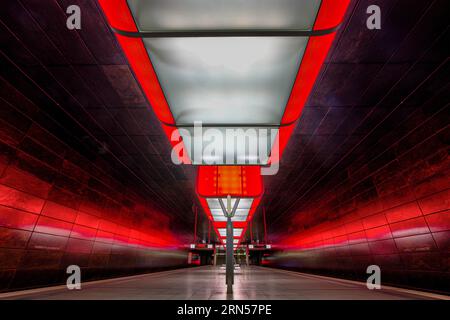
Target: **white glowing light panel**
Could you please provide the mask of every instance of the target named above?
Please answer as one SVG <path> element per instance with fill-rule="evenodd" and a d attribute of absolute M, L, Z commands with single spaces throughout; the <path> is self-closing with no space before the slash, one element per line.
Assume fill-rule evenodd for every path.
<path fill-rule="evenodd" d="M 243 229 L 241 228 L 233 228 L 233 237 L 240 237 L 242 235 Z"/>
<path fill-rule="evenodd" d="M 223 237 L 227 236 L 226 235 L 226 229 L 224 228 L 219 228 L 218 231 L 219 231 L 219 235 Z"/>
<path fill-rule="evenodd" d="M 268 125 L 279 125 L 307 44 L 308 37 L 162 37 L 158 38 L 144 38 L 143 41 L 177 126 L 190 126 L 197 122 L 214 126 L 222 133 L 226 130 L 220 124 L 231 126 L 247 125 L 244 129 L 252 128 L 260 130 Z M 205 0 L 127 0 L 139 31 L 143 32 L 162 31 L 182 31 L 297 30 L 307 31 L 312 29 L 321 1 L 317 0 Z M 186 149 L 193 164 L 219 165 L 224 164 L 242 165 L 247 164 L 267 165 L 277 130 L 268 134 L 257 135 L 255 143 L 246 150 L 245 134 L 239 134 L 235 148 L 230 147 L 231 140 L 221 141 L 205 135 L 194 136 L 190 128 L 180 132 Z M 216 152 L 205 152 L 205 143 Z M 202 142 L 203 148 L 193 148 Z"/>
<path fill-rule="evenodd" d="M 253 201 L 253 198 L 240 198 L 238 206 L 237 210 L 238 209 L 250 209 L 252 205 Z M 207 198 L 207 202 L 210 209 L 221 209 L 220 202 L 219 204 L 219 199 L 215 198 Z M 234 207 L 236 200 L 236 198 L 231 198 L 231 207 Z M 222 202 L 226 207 L 227 202 L 227 198 L 222 198 Z"/>
<path fill-rule="evenodd" d="M 216 130 L 205 127 L 201 135 L 195 135 L 193 128 L 184 128 L 180 130 L 186 149 L 193 164 L 199 165 L 238 164 L 267 164 L 276 132 L 262 126 L 280 124 L 308 38 L 248 38 L 159 38 L 143 39 L 177 125 L 192 125 L 196 122 L 200 122 L 204 125 L 217 125 Z M 254 128 L 243 128 L 240 132 L 235 130 L 231 133 L 219 124 L 254 124 Z"/>
<path fill-rule="evenodd" d="M 315 0 L 214 0 L 127 0 L 128 4 L 140 31 L 167 30 L 206 30 L 229 29 L 288 29 L 311 30 L 321 1 Z"/>
<path fill-rule="evenodd" d="M 240 237 L 242 233 L 243 229 L 241 228 L 233 228 L 233 237 Z M 226 237 L 226 228 L 220 228 L 218 229 L 220 237 Z"/>
<path fill-rule="evenodd" d="M 274 127 L 247 127 L 243 128 L 235 127 L 208 127 L 202 128 L 201 132 L 197 133 L 195 129 L 191 127 L 179 128 L 179 132 L 183 139 L 184 145 L 193 164 L 198 165 L 232 164 L 237 165 L 264 165 L 268 163 L 271 150 L 278 135 L 278 128 Z M 214 117 L 227 109 L 220 111 L 213 111 L 209 116 Z M 234 115 L 239 121 L 243 121 L 244 117 L 236 117 L 240 114 L 235 113 Z M 254 121 L 259 117 L 255 116 Z"/>
<path fill-rule="evenodd" d="M 279 124 L 293 84 L 308 39 L 304 37 L 226 37 L 228 38 L 213 37 L 209 38 L 146 38 L 144 42 L 173 115 L 177 124 L 192 124 L 196 121 L 201 121 L 205 124 L 244 124 L 248 123 L 269 124 Z"/>
<path fill-rule="evenodd" d="M 246 221 L 250 210 L 252 205 L 253 199 L 251 198 L 242 198 L 240 200 L 234 216 L 232 217 L 231 221 L 240 221 L 238 222 Z M 207 202 L 214 221 L 219 222 L 223 222 L 228 220 L 224 215 L 222 210 L 220 206 L 219 200 L 216 198 L 207 198 Z M 235 198 L 231 198 L 231 207 L 233 207 L 236 200 Z M 223 198 L 222 200 L 225 206 L 227 199 Z"/>

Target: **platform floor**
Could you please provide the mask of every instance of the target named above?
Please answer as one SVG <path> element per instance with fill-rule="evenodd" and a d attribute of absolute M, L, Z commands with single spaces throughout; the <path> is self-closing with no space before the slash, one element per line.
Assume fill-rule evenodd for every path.
<path fill-rule="evenodd" d="M 225 276 L 224 271 L 216 267 L 204 266 L 142 275 L 130 277 L 83 283 L 81 290 L 69 290 L 63 286 L 42 289 L 30 290 L 20 293 L 0 294 L 0 299 L 159 299 L 163 300 L 172 299 L 254 299 L 259 300 L 282 299 L 367 299 L 371 300 L 376 299 L 394 300 L 403 299 L 429 299 L 435 296 L 416 292 L 392 289 L 368 290 L 364 284 L 332 278 L 322 277 L 274 269 L 258 267 L 250 267 L 242 268 L 235 277 L 234 293 L 227 296 L 224 282 Z"/>

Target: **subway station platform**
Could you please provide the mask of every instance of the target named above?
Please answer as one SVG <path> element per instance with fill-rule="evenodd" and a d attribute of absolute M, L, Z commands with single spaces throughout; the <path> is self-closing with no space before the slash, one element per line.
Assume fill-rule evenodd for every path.
<path fill-rule="evenodd" d="M 253 299 L 258 300 L 276 300 L 280 299 L 295 300 L 308 300 L 312 299 L 327 300 L 333 299 L 356 300 L 396 300 L 447 299 L 448 297 L 430 293 L 389 287 L 385 287 L 379 290 L 369 290 L 364 283 L 268 268 L 258 267 L 243 267 L 236 271 L 234 290 L 234 294 L 226 294 L 225 275 L 224 270 L 219 267 L 204 266 L 135 276 L 83 283 L 81 290 L 69 290 L 64 286 L 45 288 L 0 294 L 0 299 L 34 299 L 67 300 L 80 299 L 84 300 L 99 299 L 129 299 L 133 300 L 150 299 L 168 300 L 177 299 L 212 300 L 216 299 L 241 300 Z"/>

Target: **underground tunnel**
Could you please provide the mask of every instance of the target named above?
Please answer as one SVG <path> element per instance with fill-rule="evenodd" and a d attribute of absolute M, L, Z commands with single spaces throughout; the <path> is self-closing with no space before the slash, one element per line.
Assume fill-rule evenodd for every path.
<path fill-rule="evenodd" d="M 202 0 L 4 0 L 0 16 L 0 299 L 95 300 L 99 299 L 198 300 L 304 300 L 406 300 L 450 298 L 450 278 L 449 35 L 448 1 L 364 0 L 285 0 L 274 1 Z"/>

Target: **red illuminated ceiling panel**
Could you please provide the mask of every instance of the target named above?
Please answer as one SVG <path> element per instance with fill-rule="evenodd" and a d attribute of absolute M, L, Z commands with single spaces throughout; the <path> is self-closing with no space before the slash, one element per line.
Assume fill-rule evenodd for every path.
<path fill-rule="evenodd" d="M 251 220 L 261 198 L 263 190 L 262 178 L 260 172 L 260 167 L 256 166 L 200 166 L 198 171 L 197 190 L 202 207 L 213 224 L 213 226 L 219 238 L 222 242 L 226 240 L 226 218 L 219 202 L 220 197 L 225 204 L 227 200 L 226 195 L 232 196 L 231 201 L 231 206 L 233 207 L 237 198 L 239 198 L 239 202 L 235 214 L 232 219 L 234 230 L 234 244 L 238 245 L 245 234 L 249 221 Z"/>
<path fill-rule="evenodd" d="M 199 166 L 197 174 L 197 191 L 200 196 L 205 197 L 225 197 L 229 195 L 243 197 L 258 197 L 263 193 L 263 188 L 261 172 L 261 168 L 258 166 Z"/>

